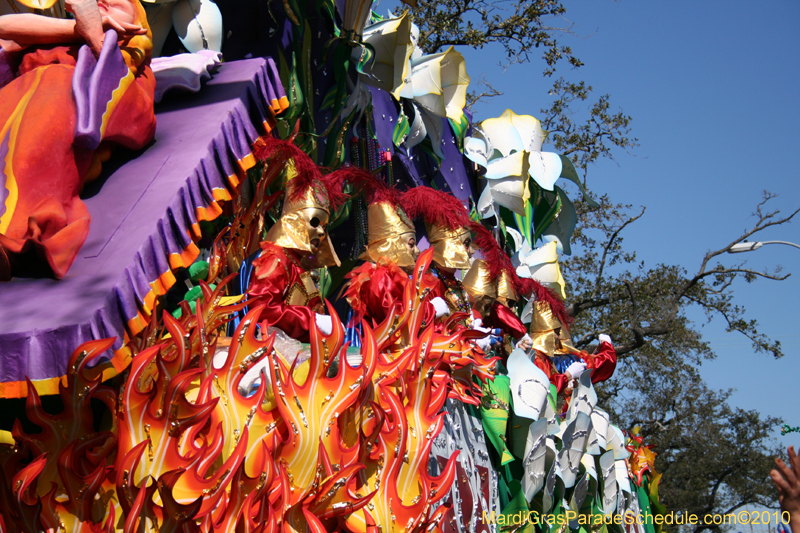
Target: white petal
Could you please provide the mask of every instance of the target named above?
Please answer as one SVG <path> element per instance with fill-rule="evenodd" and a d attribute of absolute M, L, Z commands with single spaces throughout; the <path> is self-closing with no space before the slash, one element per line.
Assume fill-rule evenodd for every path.
<path fill-rule="evenodd" d="M 472 161 L 479 164 L 484 167 L 487 167 L 488 163 L 488 159 L 487 155 L 488 149 L 487 143 L 483 139 L 476 137 L 466 137 L 464 145 L 464 155 Z"/>
<path fill-rule="evenodd" d="M 547 134 L 543 129 L 539 120 L 530 115 L 517 115 L 511 112 L 512 116 L 511 118 L 513 126 L 517 131 L 522 141 L 524 150 L 531 151 L 540 151 L 544 140 Z"/>
<path fill-rule="evenodd" d="M 363 41 L 373 46 L 375 53 L 375 57 L 365 70 L 370 76 L 365 76 L 364 81 L 370 85 L 378 87 L 390 93 L 398 100 L 404 87 L 405 79 L 410 79 L 409 62 L 413 48 L 411 40 L 411 23 L 406 14 L 399 18 L 382 21 L 369 27 L 364 33 Z M 360 50 L 357 46 L 354 50 Z"/>
<path fill-rule="evenodd" d="M 562 162 L 559 154 L 548 152 L 531 152 L 529 158 L 529 171 L 532 178 L 545 190 L 552 191 L 555 183 L 561 174 L 562 168 Z"/>
<path fill-rule="evenodd" d="M 533 267 L 537 265 L 548 263 L 554 263 L 558 261 L 558 255 L 555 242 L 551 242 L 533 250 L 523 258 L 521 257 L 522 261 L 529 266 Z"/>
<path fill-rule="evenodd" d="M 525 211 L 525 201 L 524 194 L 526 189 L 525 184 L 514 178 L 506 178 L 499 180 L 493 180 L 490 186 L 492 195 L 494 202 L 520 215 L 524 215 Z"/>
<path fill-rule="evenodd" d="M 521 152 L 526 149 L 525 144 L 519 134 L 512 121 L 513 112 L 509 109 L 504 112 L 500 117 L 484 120 L 481 124 L 481 128 L 490 140 L 494 147 L 498 150 L 505 156 L 509 156 L 512 151 Z"/>
<path fill-rule="evenodd" d="M 507 227 L 506 230 L 507 234 L 511 235 L 514 242 L 514 246 L 515 250 L 519 250 L 523 248 L 526 244 L 524 238 L 519 231 L 513 228 Z"/>
<path fill-rule="evenodd" d="M 406 145 L 409 150 L 423 141 L 427 135 L 427 130 L 421 116 L 421 112 L 419 108 L 412 103 L 415 111 L 414 119 L 411 124 L 409 133 L 406 138 Z"/>
<path fill-rule="evenodd" d="M 529 171 L 528 166 L 528 160 L 524 157 L 526 152 L 518 152 L 509 156 L 498 159 L 493 159 L 487 166 L 487 172 L 485 177 L 490 180 L 494 180 L 509 177 L 518 177 L 522 183 L 526 177 L 526 171 Z"/>
<path fill-rule="evenodd" d="M 411 75 L 414 99 L 418 104 L 430 112 L 440 117 L 447 117 L 454 120 L 459 120 L 463 113 L 463 108 L 466 104 L 466 93 L 469 81 L 463 57 L 451 47 L 447 51 L 437 54 L 427 55 L 411 62 Z"/>
<path fill-rule="evenodd" d="M 495 211 L 493 203 L 493 199 L 490 188 L 487 186 L 482 193 L 477 204 L 477 209 L 482 218 L 489 218 L 495 215 Z"/>

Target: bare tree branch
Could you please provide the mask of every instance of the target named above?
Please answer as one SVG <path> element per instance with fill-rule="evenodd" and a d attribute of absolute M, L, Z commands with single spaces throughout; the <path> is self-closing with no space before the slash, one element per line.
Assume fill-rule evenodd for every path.
<path fill-rule="evenodd" d="M 599 293 L 605 266 L 609 250 L 614 243 L 621 232 L 629 225 L 639 219 L 644 215 L 646 208 L 642 206 L 642 210 L 639 215 L 629 218 L 616 229 L 603 247 L 603 252 L 596 279 L 594 291 L 591 296 L 595 297 Z"/>

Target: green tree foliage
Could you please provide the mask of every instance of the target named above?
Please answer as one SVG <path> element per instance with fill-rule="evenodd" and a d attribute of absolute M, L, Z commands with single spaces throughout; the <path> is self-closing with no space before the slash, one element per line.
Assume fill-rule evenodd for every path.
<path fill-rule="evenodd" d="M 638 140 L 630 136 L 630 124 L 632 119 L 621 110 L 615 112 L 611 110 L 610 95 L 606 94 L 599 97 L 581 116 L 586 116 L 585 122 L 577 122 L 575 115 L 576 108 L 582 108 L 590 98 L 593 88 L 582 81 L 576 83 L 567 81 L 562 77 L 555 81 L 549 94 L 555 98 L 549 109 L 542 109 L 540 118 L 543 128 L 549 132 L 548 139 L 555 151 L 571 157 L 577 168 L 583 171 L 585 186 L 586 172 L 589 166 L 600 158 L 613 159 L 613 151 L 617 149 L 629 150 L 638 146 Z"/>
<path fill-rule="evenodd" d="M 542 58 L 546 62 L 545 75 L 552 75 L 558 62 L 565 61 L 576 67 L 581 66 L 582 62 L 574 56 L 570 47 L 560 45 L 557 39 L 559 34 L 571 31 L 572 24 L 564 18 L 566 10 L 561 2 L 553 0 L 520 0 L 516 1 L 500 0 L 446 0 L 442 1 L 420 1 L 412 12 L 414 22 L 420 27 L 418 44 L 425 53 L 436 53 L 450 46 L 467 46 L 480 49 L 489 44 L 501 45 L 509 63 L 527 62 L 536 49 L 542 51 Z"/>
<path fill-rule="evenodd" d="M 779 451 L 769 433 L 781 421 L 754 411 L 735 409 L 726 403 L 732 391 L 710 391 L 699 375 L 698 366 L 717 356 L 686 313 L 692 307 L 700 307 L 710 319 L 716 317 L 725 321 L 728 330 L 742 333 L 752 340 L 754 350 L 782 356 L 781 346 L 759 333 L 757 321 L 747 318 L 744 309 L 735 304 L 734 281 L 740 278 L 749 283 L 759 278 L 785 279 L 776 272 L 755 272 L 738 265 L 730 267 L 710 264 L 733 244 L 755 234 L 760 229 L 790 221 L 798 211 L 786 217 L 764 210 L 772 195 L 767 193 L 757 208 L 754 226 L 725 247 L 707 253 L 692 275 L 683 266 L 662 264 L 649 268 L 624 246 L 623 231 L 644 214 L 644 209 L 631 215 L 629 206 L 612 205 L 604 196 L 598 209 L 590 210 L 578 203 L 579 222 L 573 256 L 562 264 L 570 291 L 569 312 L 575 317 L 573 340 L 577 347 L 590 350 L 599 332 L 611 334 L 620 358 L 614 378 L 598 387 L 598 396 L 622 427 L 640 426 L 645 442 L 657 445 L 657 470 L 664 473 L 660 489 L 661 498 L 670 510 L 696 514 L 727 513 L 752 504 L 774 507 L 775 490 L 767 475 Z M 699 525 L 685 530 L 721 529 Z"/>
<path fill-rule="evenodd" d="M 597 391 L 618 422 L 627 427 L 640 426 L 646 442 L 657 445 L 657 469 L 663 473 L 660 495 L 670 511 L 702 514 L 731 512 L 745 505 L 774 503 L 776 494 L 768 475 L 777 448 L 769 433 L 780 421 L 755 412 L 732 408 L 727 402 L 731 391 L 710 391 L 696 368 L 716 355 L 687 315 L 689 308 L 698 307 L 709 317 L 724 320 L 729 331 L 740 332 L 751 340 L 756 351 L 782 356 L 781 344 L 764 336 L 735 298 L 735 282 L 786 278 L 779 271 L 753 271 L 740 264 L 726 266 L 718 261 L 733 245 L 748 239 L 766 228 L 790 222 L 800 209 L 786 216 L 767 209 L 773 196 L 767 192 L 754 212 L 756 222 L 750 229 L 699 259 L 695 270 L 672 264 L 645 265 L 623 242 L 624 231 L 646 213 L 602 198 L 600 208 L 590 209 L 584 202 L 576 202 L 578 221 L 571 258 L 562 264 L 569 289 L 569 312 L 574 316 L 573 343 L 588 350 L 601 332 L 614 337 L 620 358 L 615 376 Z M 426 53 L 435 53 L 450 45 L 503 47 L 507 64 L 532 61 L 535 49 L 542 53 L 544 76 L 552 76 L 560 64 L 574 69 L 582 64 L 569 47 L 561 45 L 557 39 L 573 29 L 562 3 L 547 0 L 523 1 L 421 0 L 411 13 L 421 29 L 420 44 Z M 631 135 L 631 117 L 613 107 L 607 93 L 594 100 L 592 86 L 558 77 L 549 92 L 553 100 L 540 116 L 553 150 L 570 156 L 586 184 L 592 163 L 635 149 L 639 141 Z M 479 92 L 470 94 L 470 104 L 503 92 L 481 80 Z M 731 529 L 699 526 L 693 529 Z"/>

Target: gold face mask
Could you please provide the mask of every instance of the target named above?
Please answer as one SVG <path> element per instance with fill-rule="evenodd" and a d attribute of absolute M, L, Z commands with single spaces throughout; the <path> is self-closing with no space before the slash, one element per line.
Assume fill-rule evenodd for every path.
<path fill-rule="evenodd" d="M 471 241 L 472 239 L 471 233 L 465 228 L 459 228 L 455 230 L 450 230 L 443 226 L 433 225 L 426 224 L 426 228 L 429 242 L 434 251 L 433 262 L 438 266 L 450 269 L 455 269 L 466 270 L 470 268 L 470 259 L 472 255 Z"/>
<path fill-rule="evenodd" d="M 469 270 L 464 276 L 462 283 L 463 288 L 468 294 L 474 309 L 483 317 L 485 318 L 497 297 L 497 292 L 494 282 L 491 281 L 488 266 L 484 260 L 480 259 L 476 259 Z"/>
<path fill-rule="evenodd" d="M 532 322 L 530 325 L 530 336 L 533 342 L 533 348 L 546 354 L 551 357 L 558 354 L 570 354 L 578 351 L 571 343 L 569 331 L 552 312 L 550 307 L 546 302 L 538 301 L 534 303 Z"/>
<path fill-rule="evenodd" d="M 300 251 L 309 256 L 310 267 L 339 266 L 340 262 L 336 254 L 326 230 L 330 214 L 330 202 L 321 185 L 310 187 L 301 198 L 293 202 L 288 201 L 284 204 L 281 217 L 269 230 L 265 240 L 272 242 L 281 247 Z M 291 172 L 291 168 L 286 172 Z"/>
<path fill-rule="evenodd" d="M 513 307 L 518 299 L 518 297 L 514 289 L 512 280 L 510 274 L 503 270 L 497 280 L 497 300 L 502 304 L 508 307 Z"/>
<path fill-rule="evenodd" d="M 416 247 L 416 235 L 413 225 L 403 211 L 385 202 L 371 204 L 368 208 L 368 241 L 366 253 L 362 254 L 361 259 L 376 262 L 382 257 L 386 257 L 402 268 L 413 268 L 420 250 Z"/>

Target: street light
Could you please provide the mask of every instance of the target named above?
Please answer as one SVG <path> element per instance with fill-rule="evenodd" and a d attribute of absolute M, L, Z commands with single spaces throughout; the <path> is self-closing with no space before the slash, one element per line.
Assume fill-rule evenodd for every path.
<path fill-rule="evenodd" d="M 783 241 L 764 241 L 760 242 L 743 242 L 735 244 L 728 249 L 728 253 L 739 253 L 752 251 L 760 248 L 766 244 L 782 244 L 792 246 L 796 248 L 800 249 L 800 245 L 794 243 Z"/>

